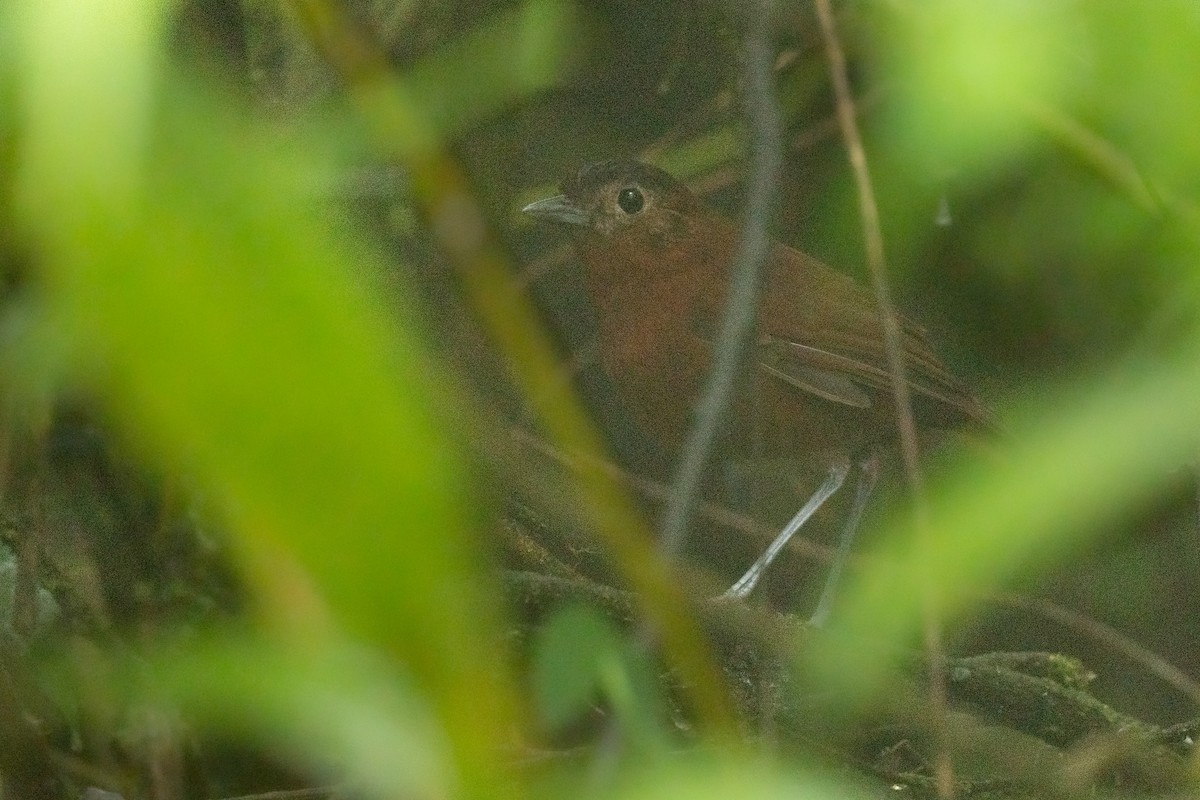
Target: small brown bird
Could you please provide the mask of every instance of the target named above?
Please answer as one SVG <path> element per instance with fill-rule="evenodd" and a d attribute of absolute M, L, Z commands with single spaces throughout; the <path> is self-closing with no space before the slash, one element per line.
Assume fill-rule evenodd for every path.
<path fill-rule="evenodd" d="M 670 451 L 678 450 L 691 424 L 693 408 L 710 370 L 712 339 L 722 319 L 732 263 L 741 233 L 738 226 L 705 206 L 693 193 L 662 170 L 639 163 L 610 161 L 586 165 L 561 186 L 562 193 L 527 206 L 524 213 L 569 226 L 586 272 L 586 284 L 598 318 L 601 362 L 641 429 Z M 797 455 L 832 465 L 830 477 L 746 575 L 730 589 L 729 595 L 746 595 L 788 538 L 844 481 L 853 457 L 865 466 L 843 544 L 847 548 L 874 481 L 876 452 L 896 439 L 892 382 L 884 348 L 882 324 L 873 294 L 850 279 L 797 250 L 776 243 L 770 252 L 758 314 L 751 378 L 734 402 L 727 441 L 735 455 Z M 990 414 L 963 383 L 944 368 L 922 327 L 901 319 L 903 344 L 916 421 L 921 428 L 990 427 Z M 823 595 L 816 616 L 827 613 L 829 599 Z M 751 441 L 762 450 L 748 453 Z"/>

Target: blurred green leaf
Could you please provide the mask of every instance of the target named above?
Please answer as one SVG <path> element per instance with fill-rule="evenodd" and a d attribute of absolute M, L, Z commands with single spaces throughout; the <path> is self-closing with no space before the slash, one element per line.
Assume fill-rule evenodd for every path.
<path fill-rule="evenodd" d="M 432 53 L 402 74 L 393 73 L 378 51 L 378 44 L 356 29 L 342 9 L 326 0 L 295 0 L 294 4 L 303 19 L 308 36 L 319 45 L 346 82 L 378 139 L 376 143 L 383 153 L 410 159 L 428 158 L 443 142 L 462 135 L 517 99 L 554 85 L 571 69 L 573 51 L 569 44 L 579 25 L 575 5 L 564 0 L 534 0 L 472 27 L 465 35 Z"/>
<path fill-rule="evenodd" d="M 635 635 L 627 635 L 623 641 L 619 660 L 609 661 L 602 665 L 601 684 L 604 694 L 610 701 L 615 714 L 637 755 L 643 758 L 664 756 L 672 746 L 671 734 L 673 730 L 667 712 L 662 679 L 654 651 L 646 646 L 645 640 Z"/>
<path fill-rule="evenodd" d="M 403 77 L 441 137 L 447 140 L 499 110 L 501 105 L 557 83 L 572 65 L 572 41 L 578 34 L 577 8 L 564 0 L 530 0 L 520 8 L 475 28 L 464 37 L 417 66 Z"/>
<path fill-rule="evenodd" d="M 332 640 L 320 649 L 281 646 L 258 639 L 225 636 L 159 648 L 147 661 L 118 662 L 110 673 L 123 682 L 132 705 L 153 698 L 183 712 L 191 724 L 223 736 L 237 734 L 284 752 L 303 768 L 323 771 L 328 781 L 342 781 L 349 774 L 356 789 L 379 797 L 446 797 L 455 790 L 445 735 L 418 684 L 409 676 L 372 653 L 345 641 Z"/>
<path fill-rule="evenodd" d="M 918 645 L 924 597 L 931 597 L 945 620 L 961 617 L 1019 576 L 1031 576 L 1075 549 L 1101 529 L 1101 521 L 1121 515 L 1159 489 L 1172 472 L 1192 459 L 1200 446 L 1200 356 L 1190 352 L 1164 363 L 1129 368 L 1096 382 L 1080 382 L 1032 400 L 1011 426 L 987 464 L 965 460 L 934 493 L 932 563 L 925 560 L 925 549 L 914 546 L 909 530 L 894 530 L 849 587 L 823 647 L 812 648 L 805 656 L 821 682 L 864 704 L 872 701 L 906 650 Z"/>
<path fill-rule="evenodd" d="M 118 207 L 133 201 L 143 165 L 152 108 L 151 100 L 163 72 L 162 27 L 166 19 L 164 4 L 153 0 L 116 0 L 112 2 L 49 0 L 42 2 L 18 0 L 12 13 L 16 69 L 22 83 L 19 94 L 22 167 L 26 184 L 47 180 L 68 182 L 73 202 L 58 206 L 55 191 L 69 191 L 65 184 L 26 194 L 26 201 L 47 203 L 37 209 L 44 221 L 56 220 L 88 203 Z M 42 168 L 53 163 L 53 171 Z"/>
<path fill-rule="evenodd" d="M 587 606 L 572 604 L 556 611 L 539 631 L 533 647 L 532 676 L 534 699 L 544 724 L 551 729 L 559 728 L 578 718 L 598 700 L 602 673 L 607 663 L 620 660 L 619 634 L 605 617 Z"/>
<path fill-rule="evenodd" d="M 37 248 L 53 322 L 71 339 L 77 375 L 102 397 L 126 436 L 154 458 L 184 466 L 220 499 L 245 569 L 274 624 L 317 646 L 337 626 L 402 658 L 429 697 L 455 747 L 459 776 L 474 793 L 496 796 L 509 790 L 495 778 L 501 744 L 515 722 L 505 659 L 496 657 L 499 614 L 471 536 L 473 506 L 459 446 L 448 434 L 454 401 L 403 309 L 384 308 L 368 277 L 383 274 L 387 262 L 344 231 L 334 234 L 331 213 L 301 189 L 310 176 L 327 171 L 331 147 L 316 137 L 297 136 L 289 148 L 269 128 L 153 63 L 156 12 L 147 6 L 123 5 L 109 21 L 99 4 L 81 4 L 67 36 L 38 36 L 36 31 L 65 22 L 63 3 L 25 4 L 23 20 L 27 49 L 20 114 L 20 220 Z M 137 34 L 128 52 L 109 52 L 111 27 L 128 24 Z M 86 69 L 65 68 L 82 52 Z"/>
<path fill-rule="evenodd" d="M 0 255 L 8 256 L 14 230 L 37 272 L 30 291 L 3 311 L 3 389 L 19 384 L 31 398 L 50 396 L 66 374 L 100 397 L 122 431 L 151 458 L 188 471 L 221 502 L 263 623 L 275 635 L 164 648 L 131 666 L 202 725 L 240 733 L 384 796 L 516 795 L 507 758 L 524 743 L 503 649 L 497 596 L 478 555 L 476 507 L 461 440 L 471 434 L 408 309 L 385 306 L 372 281 L 391 264 L 310 194 L 311 177 L 335 171 L 339 144 L 320 132 L 281 128 L 205 93 L 164 58 L 169 3 L 20 0 L 1 7 L 0 46 L 0 171 L 19 176 L 0 201 Z M 936 0 L 880 5 L 878 34 L 881 107 L 867 144 L 925 181 L 922 204 L 901 185 L 889 245 L 924 269 L 931 238 L 946 242 L 947 261 L 1004 264 L 998 280 L 1038 282 L 1055 324 L 1075 324 L 1091 347 L 1130 338 L 1115 317 L 1137 320 L 1171 295 L 1194 329 L 1196 129 L 1200 17 L 1191 1 L 974 4 Z M 1010 413 L 1010 431 L 995 462 L 960 464 L 935 491 L 936 557 L 913 552 L 906 531 L 894 530 L 837 608 L 834 625 L 807 662 L 829 686 L 867 703 L 918 636 L 925 590 L 933 591 L 951 620 L 969 613 L 992 591 L 1049 568 L 1159 490 L 1198 445 L 1197 353 L 1188 348 L 1178 359 L 1137 364 L 1102 380 L 1065 380 Z M 553 102 L 500 118 L 507 105 L 564 80 L 582 46 L 577 3 L 534 0 L 494 16 L 430 28 L 431 55 L 394 74 L 366 36 L 331 56 L 380 152 L 406 164 L 419 187 L 413 194 L 485 312 L 512 289 L 506 253 L 489 242 L 465 175 L 446 140 L 477 158 L 489 145 L 527 142 L 531 118 L 549 143 Z M 598 699 L 644 751 L 673 740 L 651 649 L 619 633 L 603 617 L 576 606 L 553 616 L 534 646 L 532 692 L 548 727 L 565 725 Z M 753 762 L 726 762 L 704 749 L 705 761 L 678 761 L 622 785 L 624 796 L 744 797 L 850 796 L 824 775 Z M 650 147 L 682 177 L 728 161 L 744 134 L 726 96 L 695 97 L 695 116 L 650 128 L 667 134 Z M 643 551 L 613 538 L 622 568 L 662 621 L 684 606 L 656 588 Z M 808 98 L 826 74 L 801 37 L 787 46 L 806 66 L 789 94 L 795 116 L 829 111 Z M 501 336 L 529 373 L 558 377 L 528 336 Z M 593 491 L 611 526 L 627 533 L 616 494 Z M 682 682 L 721 700 L 719 683 L 693 667 Z M 836 207 L 826 192 L 797 213 L 803 225 Z M 934 230 L 935 203 L 952 192 L 954 225 Z M 608 77 L 596 61 L 574 96 L 574 103 Z M 806 182 L 835 168 L 815 160 L 791 169 Z M 531 317 L 514 313 L 492 329 L 531 330 Z M 405 23 L 420 25 L 422 4 L 407 4 Z M 335 10 L 337 5 L 299 0 L 291 6 Z M 547 430 L 584 429 L 572 419 Z M 15 201 L 21 228 L 7 225 Z"/>
<path fill-rule="evenodd" d="M 1200 49 L 1196 45 L 1200 32 L 1200 14 L 1192 0 L 1161 0 L 1151 5 L 1132 4 L 1126 0 L 1096 0 L 1079 5 L 1079 17 L 1085 31 L 1087 48 L 1075 62 L 1087 77 L 1089 114 L 1118 145 L 1153 175 L 1156 181 L 1195 193 L 1200 154 L 1195 146 L 1194 132 L 1200 123 L 1200 106 L 1191 101 L 1200 95 Z"/>
<path fill-rule="evenodd" d="M 1025 148 L 1036 131 L 1021 107 L 1032 100 L 1052 102 L 1063 97 L 1074 84 L 1077 72 L 1071 48 L 1078 39 L 1077 21 L 1063 5 L 1020 0 L 997 3 L 963 3 L 956 0 L 934 0 L 887 11 L 879 23 L 881 43 L 887 56 L 881 72 L 897 80 L 904 102 L 889 105 L 891 133 L 909 158 L 939 172 L 991 168 Z"/>
<path fill-rule="evenodd" d="M 601 612 L 581 604 L 570 604 L 556 611 L 539 631 L 534 643 L 531 679 L 535 703 L 544 724 L 550 730 L 559 729 L 579 719 L 597 703 L 605 703 L 641 755 L 663 752 L 664 738 L 661 732 L 665 716 L 653 657 L 643 643 L 621 632 Z"/>
<path fill-rule="evenodd" d="M 879 788 L 868 791 L 814 770 L 809 771 L 789 770 L 779 765 L 764 761 L 723 761 L 711 758 L 702 761 L 684 758 L 670 767 L 645 774 L 631 781 L 617 796 L 623 800 L 711 800 L 734 798 L 741 800 L 783 800 L 793 798 L 828 798 L 832 800 L 878 796 Z"/>

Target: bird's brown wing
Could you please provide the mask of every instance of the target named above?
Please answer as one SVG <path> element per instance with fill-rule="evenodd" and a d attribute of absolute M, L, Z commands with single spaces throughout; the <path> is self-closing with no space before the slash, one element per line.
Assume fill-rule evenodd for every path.
<path fill-rule="evenodd" d="M 893 390 L 883 338 L 883 328 L 874 295 L 848 277 L 795 250 L 780 246 L 773 253 L 760 318 L 758 354 L 761 368 L 774 376 L 808 392 L 842 404 L 865 408 L 871 405 L 877 392 Z M 967 421 L 991 427 L 989 412 L 960 380 L 948 372 L 935 353 L 925 329 L 901 317 L 901 330 L 906 362 L 906 376 L 921 412 L 950 424 Z"/>

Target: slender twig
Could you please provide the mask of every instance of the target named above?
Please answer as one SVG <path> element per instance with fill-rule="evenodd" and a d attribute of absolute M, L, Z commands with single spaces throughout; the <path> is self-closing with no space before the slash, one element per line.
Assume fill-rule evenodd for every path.
<path fill-rule="evenodd" d="M 697 409 L 697 419 L 684 445 L 665 509 L 660 550 L 667 559 L 677 555 L 681 548 L 699 502 L 701 485 L 723 421 L 730 405 L 742 361 L 752 341 L 764 267 L 770 244 L 766 228 L 776 194 L 782 142 L 782 124 L 774 96 L 773 55 L 769 34 L 770 0 L 757 0 L 749 5 L 744 57 L 744 98 L 750 132 L 750 169 L 746 216 L 738 249 L 731 270 L 731 280 L 724 318 L 714 346 L 713 369 Z M 610 724 L 605 730 L 591 767 L 590 781 L 593 786 L 605 785 L 613 773 L 620 742 L 615 724 Z M 658 634 L 653 626 L 643 625 L 635 634 L 636 641 L 649 648 Z"/>
<path fill-rule="evenodd" d="M 1035 100 L 1017 100 L 1017 107 L 1049 136 L 1071 151 L 1093 169 L 1097 174 L 1123 193 L 1144 211 L 1157 215 L 1164 211 L 1163 196 L 1150 185 L 1139 169 L 1134 159 L 1081 122 L 1053 106 Z"/>
<path fill-rule="evenodd" d="M 462 167 L 440 139 L 426 108 L 410 93 L 410 87 L 391 69 L 382 50 L 354 23 L 340 0 L 290 0 L 290 6 L 313 45 L 339 76 L 367 127 L 379 154 L 406 165 L 416 205 L 461 278 L 468 298 L 490 335 L 511 358 L 512 377 L 530 398 L 557 397 L 558 401 L 536 404 L 539 422 L 567 449 L 598 453 L 601 441 L 577 401 L 562 390 L 555 353 L 526 298 L 513 287 L 505 247 L 492 233 Z M 579 488 L 585 505 L 626 578 L 644 600 L 643 610 L 654 623 L 677 668 L 688 675 L 690 697 L 702 730 L 727 741 L 735 736 L 731 703 L 703 634 L 688 612 L 682 589 L 672 580 L 668 565 L 645 545 L 639 513 L 616 485 L 603 474 L 590 469 L 582 474 Z M 475 730 L 455 730 L 469 746 L 492 748 L 486 738 L 495 733 L 482 724 Z M 493 756 L 490 749 L 478 757 L 483 764 Z M 455 702 L 469 702 L 465 695 Z"/>
<path fill-rule="evenodd" d="M 919 467 L 917 439 L 898 317 L 891 299 L 880 219 L 855 110 L 844 53 L 836 28 L 830 0 L 815 0 L 836 100 L 836 110 L 858 191 L 861 219 L 869 269 L 881 316 L 886 354 L 892 379 L 904 474 L 912 496 L 914 521 L 919 546 L 926 552 L 920 563 L 932 565 L 932 536 L 922 474 Z M 954 795 L 954 775 L 943 722 L 947 712 L 946 668 L 936 590 L 932 579 L 923 583 L 924 642 L 929 664 L 931 710 L 936 721 L 935 734 L 938 740 L 934 768 L 938 797 L 945 799 Z"/>
<path fill-rule="evenodd" d="M 1200 683 L 1161 656 L 1140 644 L 1121 632 L 1098 620 L 1044 599 L 1027 597 L 1019 595 L 1002 595 L 993 598 L 995 602 L 1034 613 L 1055 621 L 1104 645 L 1110 649 L 1123 655 L 1144 668 L 1150 673 L 1190 698 L 1193 703 L 1200 708 Z"/>
<path fill-rule="evenodd" d="M 745 44 L 743 100 L 749 122 L 749 159 L 748 194 L 742 234 L 732 268 L 730 288 L 724 318 L 714 346 L 713 369 L 697 409 L 697 420 L 685 444 L 664 518 L 661 548 L 669 557 L 679 552 L 697 505 L 704 474 L 733 395 L 741 365 L 752 342 L 764 268 L 771 245 L 767 228 L 776 198 L 782 146 L 782 123 L 774 93 L 773 49 L 770 37 L 770 0 L 758 0 L 749 4 Z"/>

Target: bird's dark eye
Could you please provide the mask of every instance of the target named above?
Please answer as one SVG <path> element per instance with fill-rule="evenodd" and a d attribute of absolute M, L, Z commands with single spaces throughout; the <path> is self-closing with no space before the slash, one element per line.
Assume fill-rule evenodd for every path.
<path fill-rule="evenodd" d="M 627 187 L 620 190 L 617 199 L 618 206 L 627 214 L 631 215 L 636 214 L 644 208 L 645 202 L 644 197 L 640 189 L 636 187 Z"/>

